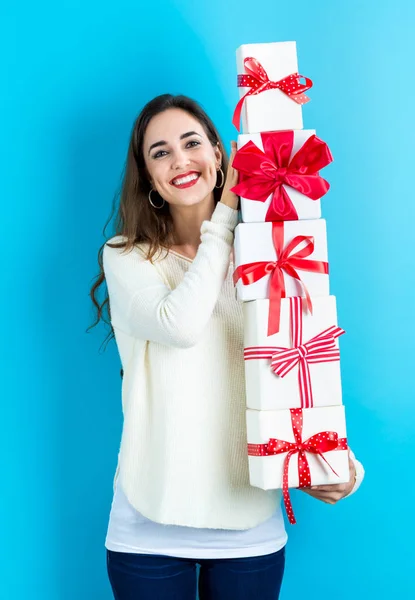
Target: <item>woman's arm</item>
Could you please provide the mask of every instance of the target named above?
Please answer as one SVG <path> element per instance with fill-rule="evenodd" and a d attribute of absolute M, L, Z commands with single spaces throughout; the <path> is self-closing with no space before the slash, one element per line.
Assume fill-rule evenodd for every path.
<path fill-rule="evenodd" d="M 135 249 L 123 255 L 123 250 L 104 246 L 103 261 L 110 301 L 111 317 L 113 326 L 135 337 L 177 347 L 185 348 L 196 344 L 208 322 L 218 298 L 229 267 L 229 257 L 234 237 L 233 233 L 238 217 L 237 210 L 220 202 L 216 206 L 210 221 L 203 221 L 201 228 L 201 241 L 195 258 L 179 285 L 173 291 L 168 288 L 155 266 L 148 261 Z"/>

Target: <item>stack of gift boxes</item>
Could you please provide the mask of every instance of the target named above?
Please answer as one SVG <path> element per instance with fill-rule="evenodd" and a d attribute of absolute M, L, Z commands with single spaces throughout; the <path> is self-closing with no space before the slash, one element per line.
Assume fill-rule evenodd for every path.
<path fill-rule="evenodd" d="M 290 523 L 296 523 L 288 491 L 293 488 L 349 482 L 349 468 L 344 407 L 342 401 L 339 347 L 338 339 L 344 332 L 337 324 L 336 299 L 330 294 L 326 226 L 325 220 L 321 218 L 321 199 L 330 188 L 319 172 L 333 160 L 329 148 L 312 130 L 303 130 L 302 107 L 309 99 L 305 94 L 312 85 L 311 80 L 298 74 L 296 42 L 242 45 L 237 51 L 238 87 L 241 95 L 232 120 L 238 129 L 241 120 L 242 132 L 238 137 L 238 148 L 233 165 L 239 172 L 238 185 L 233 189 L 241 198 L 242 221 L 235 229 L 235 264 L 234 279 L 237 299 L 243 302 L 244 326 L 244 352 L 246 381 L 248 456 L 251 485 L 265 489 L 281 489 Z"/>

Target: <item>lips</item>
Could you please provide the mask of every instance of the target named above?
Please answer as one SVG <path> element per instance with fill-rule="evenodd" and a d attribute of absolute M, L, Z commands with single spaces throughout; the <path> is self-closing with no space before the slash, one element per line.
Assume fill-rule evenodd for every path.
<path fill-rule="evenodd" d="M 191 171 L 177 176 L 170 181 L 170 184 L 177 188 L 181 189 L 193 186 L 199 179 L 201 174 L 196 171 Z"/>

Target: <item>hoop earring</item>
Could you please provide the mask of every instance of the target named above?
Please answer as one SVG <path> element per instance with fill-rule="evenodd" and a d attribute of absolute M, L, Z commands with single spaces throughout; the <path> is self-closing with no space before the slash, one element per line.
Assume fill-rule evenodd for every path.
<path fill-rule="evenodd" d="M 222 173 L 221 174 L 221 183 L 220 185 L 216 185 L 215 188 L 219 188 L 218 189 L 223 187 L 225 179 L 225 176 L 223 171 L 222 168 L 219 168 L 218 172 Z"/>
<path fill-rule="evenodd" d="M 165 203 L 165 201 L 163 198 L 163 203 L 159 206 L 154 205 L 151 198 L 151 192 L 155 190 L 153 188 L 149 190 L 148 198 L 150 203 L 153 208 L 158 209 L 164 208 L 163 207 Z"/>

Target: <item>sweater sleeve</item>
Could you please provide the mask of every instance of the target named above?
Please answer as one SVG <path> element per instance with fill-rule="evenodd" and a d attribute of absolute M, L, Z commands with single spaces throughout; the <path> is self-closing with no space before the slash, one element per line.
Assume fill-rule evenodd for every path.
<path fill-rule="evenodd" d="M 201 241 L 195 258 L 178 286 L 173 291 L 166 285 L 155 266 L 147 260 L 135 249 L 127 253 L 123 253 L 124 249 L 118 249 L 104 246 L 103 263 L 110 303 L 112 325 L 131 336 L 141 339 L 181 348 L 191 347 L 197 343 L 210 318 L 220 293 L 229 265 L 229 259 L 239 212 L 218 201 L 210 221 L 203 221 L 201 228 Z"/>
<path fill-rule="evenodd" d="M 352 450 L 350 448 L 350 457 L 352 460 L 354 464 L 356 471 L 356 480 L 354 485 L 351 491 L 345 498 L 349 497 L 358 490 L 363 480 L 365 473 L 363 466 L 356 458 Z"/>

